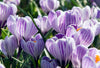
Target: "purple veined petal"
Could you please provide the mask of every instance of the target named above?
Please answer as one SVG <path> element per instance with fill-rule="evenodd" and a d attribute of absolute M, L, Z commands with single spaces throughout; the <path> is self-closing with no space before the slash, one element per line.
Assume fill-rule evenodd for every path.
<path fill-rule="evenodd" d="M 6 51 L 9 56 L 13 56 L 14 53 L 16 48 L 18 47 L 18 43 L 17 38 L 13 35 L 12 34 L 9 38 L 8 36 L 6 37 L 4 43 L 5 41 L 5 47 Z"/>
<path fill-rule="evenodd" d="M 40 17 L 39 15 L 37 19 L 34 19 L 38 27 L 40 28 L 41 32 L 45 34 L 47 32 L 51 29 L 51 25 L 49 21 L 48 22 L 48 17 L 46 16 L 41 17 L 41 15 Z"/>
<path fill-rule="evenodd" d="M 67 28 L 66 33 L 67 38 L 68 37 L 72 37 L 72 34 L 73 36 L 76 32 L 76 29 L 72 26 L 69 25 Z"/>
<path fill-rule="evenodd" d="M 30 17 L 27 16 L 25 17 L 11 16 L 10 16 L 7 21 L 7 26 L 10 32 L 17 37 L 18 41 L 19 39 L 20 41 L 23 36 L 25 39 L 25 40 L 29 40 L 31 37 L 32 36 L 36 34 L 38 30 L 37 29 L 33 23 Z"/>
<path fill-rule="evenodd" d="M 89 48 L 88 52 L 89 50 L 88 55 L 88 56 L 93 57 L 91 58 L 95 59 L 95 56 L 98 52 L 99 51 L 95 48 Z"/>
<path fill-rule="evenodd" d="M 99 35 L 100 33 L 100 23 L 97 23 L 94 28 L 95 28 L 95 35 Z"/>
<path fill-rule="evenodd" d="M 58 18 L 63 12 L 62 10 L 58 10 L 56 12 Z"/>
<path fill-rule="evenodd" d="M 11 4 L 19 5 L 20 4 L 20 0 L 3 0 L 4 3 Z"/>
<path fill-rule="evenodd" d="M 42 39 L 42 37 L 40 33 L 36 35 L 35 38 L 37 40 Z"/>
<path fill-rule="evenodd" d="M 83 56 L 82 63 L 82 68 L 96 68 L 96 65 L 92 58 L 91 58 L 87 56 L 85 56 L 84 58 Z"/>
<path fill-rule="evenodd" d="M 26 30 L 24 36 L 26 39 L 30 39 L 31 37 L 31 36 L 35 35 L 38 31 L 34 24 L 33 24 L 32 20 L 28 22 L 27 21 Z"/>
<path fill-rule="evenodd" d="M 55 41 L 51 39 L 47 40 L 46 45 L 46 47 L 51 54 L 57 59 L 59 60 L 61 65 L 62 65 L 63 60 L 65 63 L 65 65 L 70 56 L 73 51 L 73 50 L 75 47 L 75 43 L 73 39 L 69 37 L 67 38 L 65 38 L 59 39 Z"/>
<path fill-rule="evenodd" d="M 9 4 L 10 8 L 9 6 L 10 12 L 13 16 L 14 15 L 17 13 L 17 9 L 16 5 L 12 4 Z"/>
<path fill-rule="evenodd" d="M 49 11 L 57 9 L 59 6 L 59 1 L 57 0 L 40 0 L 40 3 L 39 1 L 41 8 L 42 6 L 42 8 L 44 12 L 49 12 Z"/>
<path fill-rule="evenodd" d="M 0 23 L 1 26 L 0 27 L 2 27 L 7 23 L 5 22 L 10 15 L 12 15 L 16 14 L 17 10 L 17 7 L 11 4 L 11 5 L 6 4 L 2 2 L 0 2 L 0 12 L 1 10 L 0 14 L 0 18 L 1 16 L 0 21 L 2 21 L 2 23 Z M 13 10 L 14 10 L 14 11 L 13 12 Z"/>
<path fill-rule="evenodd" d="M 4 40 L 1 39 L 0 42 L 0 49 L 4 54 L 5 55 L 7 56 L 7 53 L 5 48 L 5 44 Z"/>
<path fill-rule="evenodd" d="M 97 10 L 97 14 L 96 18 L 98 18 L 99 20 L 100 16 L 100 9 Z"/>
<path fill-rule="evenodd" d="M 54 9 L 55 5 L 55 1 L 57 0 L 47 0 L 47 3 L 46 3 L 48 10 L 50 10 Z"/>
<path fill-rule="evenodd" d="M 80 68 L 81 64 L 81 63 L 78 57 L 77 53 L 73 52 L 71 57 L 71 61 L 74 68 Z"/>
<path fill-rule="evenodd" d="M 57 68 L 57 64 L 55 60 L 51 60 L 47 57 L 44 56 L 41 61 L 41 68 Z"/>
<path fill-rule="evenodd" d="M 48 12 L 48 10 L 46 4 L 47 0 L 42 1 L 44 0 L 40 0 L 40 2 L 39 3 L 43 11 Z"/>
<path fill-rule="evenodd" d="M 84 28 L 83 28 L 81 29 L 74 35 L 73 36 L 74 40 L 76 41 L 76 45 L 83 45 L 87 47 L 89 47 L 92 43 L 94 39 L 94 34 L 91 30 L 91 29 L 86 28 L 88 29 Z"/>
<path fill-rule="evenodd" d="M 50 11 L 48 17 L 48 19 L 50 23 L 52 26 L 52 28 L 58 32 L 59 32 L 59 24 L 58 20 L 57 15 L 54 11 Z"/>
<path fill-rule="evenodd" d="M 38 36 L 41 34 L 39 34 L 35 36 L 35 37 L 28 41 L 21 40 L 21 46 L 24 51 L 32 56 L 34 56 L 32 57 L 36 60 L 38 60 L 38 59 L 44 48 L 44 42 L 42 38 Z M 37 39 L 37 37 L 38 37 L 38 38 Z"/>
<path fill-rule="evenodd" d="M 40 56 L 40 55 L 42 52 L 44 48 L 44 44 L 45 46 L 43 39 L 38 39 L 40 40 L 37 40 L 34 50 L 35 50 L 35 54 L 34 52 L 35 57 L 36 57 Z M 37 55 L 38 56 L 36 56 L 36 55 Z"/>
<path fill-rule="evenodd" d="M 77 54 L 80 61 L 81 61 L 83 57 L 84 57 L 88 50 L 88 48 L 84 47 L 86 46 L 80 45 L 78 47 L 77 45 L 76 52 Z"/>
<path fill-rule="evenodd" d="M 54 24 L 52 22 L 57 18 L 57 14 L 53 11 L 50 11 L 48 15 L 48 19 L 51 24 Z"/>
<path fill-rule="evenodd" d="M 15 31 L 17 30 L 16 27 L 16 18 L 19 18 L 16 16 L 11 16 L 13 15 L 9 16 L 9 18 L 7 20 L 7 26 L 10 32 L 18 38 L 20 38 L 20 35 Z"/>
<path fill-rule="evenodd" d="M 73 25 L 78 27 L 79 26 L 80 26 L 82 20 L 81 15 L 78 11 L 70 10 L 68 11 L 66 11 L 65 14 L 65 20 L 66 24 L 65 27 L 67 27 L 69 25 Z"/>
<path fill-rule="evenodd" d="M 2 64 L 0 64 L 0 68 L 4 68 L 6 67 Z"/>
<path fill-rule="evenodd" d="M 26 42 L 22 39 L 21 42 L 21 47 L 26 53 L 30 54 L 28 47 Z"/>
<path fill-rule="evenodd" d="M 83 8 L 83 13 L 82 17 L 83 15 L 83 20 L 88 20 L 90 18 L 91 14 L 91 8 L 89 6 L 85 6 L 87 7 Z"/>

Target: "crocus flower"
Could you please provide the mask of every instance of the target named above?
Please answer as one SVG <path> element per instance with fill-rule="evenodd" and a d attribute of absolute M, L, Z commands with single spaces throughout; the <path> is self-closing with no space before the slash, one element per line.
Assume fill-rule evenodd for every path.
<path fill-rule="evenodd" d="M 56 58 L 58 60 L 59 60 L 61 67 L 65 67 L 65 66 L 67 62 L 68 59 L 69 61 L 69 57 L 70 57 L 72 53 L 75 48 L 75 42 L 73 38 L 64 36 L 65 35 L 60 34 L 56 35 L 56 36 L 52 38 L 47 40 L 46 43 L 46 47 L 50 54 Z"/>
<path fill-rule="evenodd" d="M 54 10 L 58 8 L 60 3 L 59 2 L 58 0 L 40 0 L 40 5 L 43 10 L 43 11 L 48 12 L 52 10 Z"/>
<path fill-rule="evenodd" d="M 92 12 L 90 7 L 88 6 L 87 6 L 83 8 L 77 7 L 73 7 L 72 10 L 75 11 L 79 12 L 79 13 L 81 16 L 81 20 L 84 21 L 90 19 L 92 13 L 90 12 Z"/>
<path fill-rule="evenodd" d="M 60 17 L 64 15 L 64 12 L 60 10 L 57 11 L 56 12 L 54 11 L 50 11 L 48 15 L 48 19 L 53 29 L 58 32 L 63 33 L 64 33 L 64 27 L 60 27 L 64 25 L 62 22 L 59 21 L 63 21 L 59 18 L 62 18 Z"/>
<path fill-rule="evenodd" d="M 48 16 L 48 18 L 52 26 L 52 28 L 53 28 L 58 32 L 65 34 L 66 32 L 67 26 L 72 25 L 76 27 L 79 27 L 80 26 L 82 22 L 81 15 L 79 12 L 80 11 L 75 11 L 71 10 L 64 12 L 63 12 L 60 10 L 59 10 L 55 12 L 53 11 L 51 11 Z"/>
<path fill-rule="evenodd" d="M 4 39 L 6 40 L 2 40 L 1 38 L 0 43 L 0 49 L 5 55 L 9 57 L 14 55 L 15 50 L 18 46 L 18 42 L 16 37 L 13 35 L 12 34 L 9 38 L 8 36 Z"/>
<path fill-rule="evenodd" d="M 40 34 L 37 34 L 35 37 L 30 39 L 30 40 L 26 42 L 26 41 L 22 39 L 21 42 L 21 46 L 24 51 L 29 54 L 37 61 L 44 48 L 44 42 Z"/>
<path fill-rule="evenodd" d="M 17 7 L 15 5 L 11 4 L 9 4 L 9 5 L 2 2 L 0 2 L 0 28 L 4 27 L 7 19 L 10 15 L 15 15 L 17 11 Z"/>
<path fill-rule="evenodd" d="M 86 54 L 88 50 L 88 48 L 86 48 L 86 47 L 82 45 L 78 45 L 74 51 L 73 52 L 70 59 L 71 59 L 72 63 L 74 68 L 81 68 L 82 64 L 82 59 Z"/>
<path fill-rule="evenodd" d="M 38 30 L 37 29 L 33 23 L 30 17 L 28 16 L 24 17 L 12 16 L 13 15 L 9 16 L 8 20 L 7 21 L 7 26 L 10 32 L 17 37 L 18 40 L 20 40 L 23 36 L 25 40 L 29 40 L 32 36 L 36 34 Z"/>
<path fill-rule="evenodd" d="M 19 5 L 20 4 L 20 0 L 4 0 L 2 1 L 8 4 L 12 4 Z"/>
<path fill-rule="evenodd" d="M 42 16 L 38 16 L 38 18 L 36 19 L 34 19 L 37 25 L 40 29 L 42 33 L 45 33 L 49 31 L 51 27 L 49 20 L 48 22 L 48 17 L 46 16 L 40 17 Z"/>
<path fill-rule="evenodd" d="M 61 68 L 57 65 L 56 60 L 51 60 L 47 57 L 44 56 L 41 61 L 41 68 Z"/>
<path fill-rule="evenodd" d="M 5 68 L 3 64 L 0 64 L 0 68 Z"/>
<path fill-rule="evenodd" d="M 86 21 L 85 21 L 82 27 L 76 28 L 73 26 L 69 25 L 67 28 L 66 32 L 66 36 L 74 38 L 74 39 L 76 43 L 76 45 L 83 45 L 87 47 L 88 47 L 93 43 L 96 31 L 95 30 L 95 26 L 93 25 L 97 22 L 94 20 L 88 20 Z"/>
<path fill-rule="evenodd" d="M 100 50 L 99 50 L 95 48 L 89 48 L 87 54 L 82 60 L 82 68 L 100 68 Z"/>

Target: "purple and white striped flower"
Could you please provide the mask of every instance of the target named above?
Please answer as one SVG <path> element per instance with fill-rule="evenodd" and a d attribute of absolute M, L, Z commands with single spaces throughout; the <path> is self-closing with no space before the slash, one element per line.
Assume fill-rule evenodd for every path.
<path fill-rule="evenodd" d="M 47 57 L 44 56 L 41 61 L 41 68 L 62 68 L 58 66 L 56 62 L 56 60 L 51 60 Z"/>
<path fill-rule="evenodd" d="M 2 1 L 8 4 L 12 4 L 19 5 L 20 4 L 20 0 L 4 0 Z"/>
<path fill-rule="evenodd" d="M 6 23 L 7 18 L 11 15 L 15 15 L 17 12 L 17 7 L 15 5 L 11 4 L 6 4 L 2 2 L 0 2 L 0 28 L 4 27 Z"/>
<path fill-rule="evenodd" d="M 69 61 L 69 57 L 70 57 L 72 53 L 75 48 L 75 42 L 73 38 L 64 36 L 65 35 L 59 34 L 57 35 L 56 36 L 52 38 L 47 40 L 46 43 L 46 47 L 50 54 L 56 58 L 58 60 L 59 60 L 61 66 L 64 67 L 65 67 L 65 66 L 67 62 L 68 59 Z"/>
<path fill-rule="evenodd" d="M 38 18 L 36 19 L 34 19 L 37 25 L 40 29 L 42 33 L 46 33 L 47 32 L 51 29 L 51 25 L 49 21 L 48 22 L 48 17 L 46 16 L 40 17 L 42 16 L 38 16 Z"/>
<path fill-rule="evenodd" d="M 74 26 L 69 25 L 67 28 L 66 32 L 66 36 L 74 38 L 74 39 L 76 43 L 76 45 L 83 45 L 87 47 L 88 47 L 93 43 L 96 31 L 95 32 L 96 27 L 95 29 L 95 24 L 98 23 L 94 20 L 86 20 L 83 24 L 83 26 L 76 29 Z"/>
<path fill-rule="evenodd" d="M 21 42 L 21 46 L 24 51 L 29 54 L 36 60 L 38 60 L 38 59 L 44 48 L 44 42 L 40 34 L 38 34 L 33 38 L 32 38 L 28 41 L 26 43 L 26 41 L 22 39 Z"/>
<path fill-rule="evenodd" d="M 13 35 L 12 34 L 9 38 L 8 36 L 4 39 L 6 40 L 2 40 L 1 38 L 0 43 L 0 49 L 4 54 L 5 55 L 9 57 L 9 56 L 13 56 L 16 48 L 18 47 L 18 43 L 17 38 Z"/>
<path fill-rule="evenodd" d="M 82 64 L 80 63 L 82 63 L 82 59 L 86 54 L 88 50 L 88 48 L 86 48 L 86 47 L 82 45 L 78 45 L 74 51 L 73 52 L 70 59 L 71 59 L 72 63 L 74 68 L 81 68 Z"/>
<path fill-rule="evenodd" d="M 7 22 L 7 26 L 10 32 L 17 37 L 18 40 L 20 40 L 23 36 L 25 40 L 29 40 L 32 36 L 36 34 L 38 31 L 34 24 L 29 16 L 24 17 L 12 16 L 12 15 L 8 18 Z"/>
<path fill-rule="evenodd" d="M 64 25 L 63 27 L 64 23 L 60 22 L 64 20 L 60 19 L 60 17 L 61 19 L 64 14 L 64 12 L 60 10 L 57 11 L 56 12 L 54 11 L 50 11 L 48 15 L 48 19 L 53 29 L 58 32 L 63 33 L 64 33 L 64 27 L 65 29 Z"/>
<path fill-rule="evenodd" d="M 0 64 L 0 68 L 5 68 L 3 64 Z"/>
<path fill-rule="evenodd" d="M 58 8 L 60 4 L 58 0 L 40 0 L 40 5 L 43 10 L 43 11 L 48 12 L 52 10 L 54 10 Z"/>
<path fill-rule="evenodd" d="M 82 63 L 82 68 L 100 68 L 100 50 L 99 50 L 95 48 L 91 48 L 89 49 L 88 50 L 87 54 L 84 58 L 83 56 Z"/>

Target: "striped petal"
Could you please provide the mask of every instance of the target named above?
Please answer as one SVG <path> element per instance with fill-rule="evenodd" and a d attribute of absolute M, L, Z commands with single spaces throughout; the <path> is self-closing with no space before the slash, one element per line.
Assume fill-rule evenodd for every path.
<path fill-rule="evenodd" d="M 84 29 L 80 29 L 77 33 L 73 35 L 74 40 L 76 41 L 76 45 L 83 45 L 87 47 L 89 47 L 92 43 L 94 39 L 94 33 L 90 30 L 92 29 L 90 29 L 82 28 Z"/>
<path fill-rule="evenodd" d="M 66 63 L 70 56 L 73 51 L 73 50 L 75 47 L 75 43 L 73 39 L 69 37 L 65 38 L 61 38 L 57 40 L 56 41 L 52 39 L 48 39 L 46 43 L 46 47 L 51 54 L 57 59 L 60 61 L 61 65 L 64 64 L 62 65 L 66 64 Z"/>
<path fill-rule="evenodd" d="M 21 45 L 21 46 L 23 50 L 31 55 L 37 60 L 40 55 L 42 52 L 44 48 L 44 42 L 42 38 L 40 37 L 41 38 L 37 38 L 35 37 L 33 41 L 32 39 L 26 42 L 22 40 Z"/>
<path fill-rule="evenodd" d="M 95 62 L 90 58 L 90 57 L 86 56 L 82 59 L 82 68 L 96 68 Z"/>
<path fill-rule="evenodd" d="M 38 30 L 37 29 L 33 23 L 30 17 L 26 16 L 27 17 L 22 17 L 14 16 L 10 16 L 7 21 L 7 26 L 11 33 L 15 35 L 18 39 L 19 40 L 23 37 L 26 39 L 24 40 L 29 40 L 31 37 L 32 36 L 36 34 Z"/>
<path fill-rule="evenodd" d="M 55 60 L 51 60 L 47 57 L 43 57 L 41 61 L 41 68 L 56 68 L 57 66 L 57 64 Z"/>

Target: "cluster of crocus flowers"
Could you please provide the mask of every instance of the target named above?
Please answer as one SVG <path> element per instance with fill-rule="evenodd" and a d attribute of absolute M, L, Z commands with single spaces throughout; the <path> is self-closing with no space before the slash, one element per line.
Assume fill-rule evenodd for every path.
<path fill-rule="evenodd" d="M 0 41 L 0 49 L 4 55 L 8 57 L 12 57 L 14 54 L 15 50 L 19 47 L 19 51 L 21 47 L 23 51 L 27 53 L 33 57 L 37 65 L 39 59 L 45 47 L 47 49 L 50 54 L 55 58 L 53 59 L 49 58 L 45 56 L 46 57 L 42 57 L 41 62 L 41 68 L 65 68 L 67 64 L 71 62 L 73 67 L 76 68 L 100 68 L 100 50 L 99 50 L 95 48 L 89 48 L 93 42 L 96 35 L 100 34 L 100 24 L 96 18 L 99 18 L 99 12 L 100 12 L 98 8 L 96 9 L 88 7 L 90 6 L 83 7 L 85 8 L 74 7 L 70 10 L 64 11 L 61 10 L 53 11 L 58 8 L 59 4 L 59 1 L 57 0 L 40 0 L 40 6 L 42 7 L 43 11 L 48 12 L 48 16 L 39 16 L 36 18 L 34 18 L 35 24 L 34 24 L 32 20 L 29 16 L 21 17 L 17 16 L 19 15 L 15 15 L 17 11 L 17 10 L 16 6 L 14 4 L 18 5 L 19 5 L 20 0 L 15 0 L 18 2 L 12 1 L 3 0 L 8 4 L 2 3 L 0 1 L 0 10 L 2 10 L 0 13 L 1 18 L 0 19 L 0 27 L 3 27 L 7 21 L 7 26 L 12 35 L 8 37 L 8 36 L 3 40 L 2 38 Z M 55 33 L 59 33 L 53 37 L 49 39 L 45 38 L 45 33 L 48 32 L 51 28 L 56 31 L 55 32 Z M 40 33 L 39 34 L 38 28 L 40 29 Z M 15 3 L 13 4 L 10 3 Z M 38 26 L 35 26 L 36 25 Z"/>

